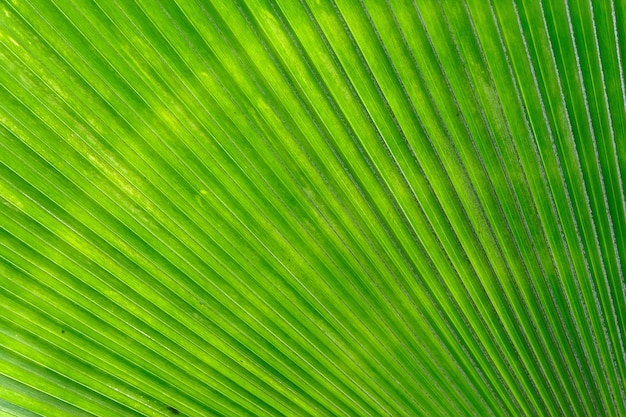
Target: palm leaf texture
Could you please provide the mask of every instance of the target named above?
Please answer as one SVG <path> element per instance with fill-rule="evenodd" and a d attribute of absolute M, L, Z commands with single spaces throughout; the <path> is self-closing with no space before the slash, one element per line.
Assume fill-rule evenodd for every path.
<path fill-rule="evenodd" d="M 547 0 L 1 0 L 0 5 L 0 414 L 10 416 L 626 416 L 626 221 L 625 0 Z"/>

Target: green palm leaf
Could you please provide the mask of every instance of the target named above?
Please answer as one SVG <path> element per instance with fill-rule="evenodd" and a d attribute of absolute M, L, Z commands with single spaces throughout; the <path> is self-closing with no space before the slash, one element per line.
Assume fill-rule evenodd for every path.
<path fill-rule="evenodd" d="M 626 257 L 626 121 L 624 75 L 626 1 L 502 0 L 456 2 L 436 0 L 226 0 L 7 0 L 0 3 L 0 414 L 14 416 L 327 416 L 626 416 L 626 284 L 624 280 Z"/>

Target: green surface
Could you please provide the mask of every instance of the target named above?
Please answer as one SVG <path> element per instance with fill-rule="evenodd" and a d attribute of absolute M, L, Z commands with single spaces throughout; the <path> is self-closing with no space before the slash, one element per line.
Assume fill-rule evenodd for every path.
<path fill-rule="evenodd" d="M 626 335 L 626 111 L 625 106 L 626 0 L 547 0 L 0 0 L 0 416 L 176 416 L 626 416 Z"/>

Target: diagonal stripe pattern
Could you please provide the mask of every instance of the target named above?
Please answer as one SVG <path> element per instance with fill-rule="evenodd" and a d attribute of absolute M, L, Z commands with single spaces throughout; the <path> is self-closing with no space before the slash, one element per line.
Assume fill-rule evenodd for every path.
<path fill-rule="evenodd" d="M 626 416 L 626 198 L 625 0 L 254 0 L 1 0 L 0 5 L 0 414 L 16 416 Z"/>

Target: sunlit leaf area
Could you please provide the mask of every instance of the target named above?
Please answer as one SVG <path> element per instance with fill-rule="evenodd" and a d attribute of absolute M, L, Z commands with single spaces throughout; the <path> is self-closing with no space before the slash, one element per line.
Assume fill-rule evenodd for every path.
<path fill-rule="evenodd" d="M 626 87 L 626 0 L 0 0 L 0 416 L 290 416 L 423 417 L 626 416 Z"/>

